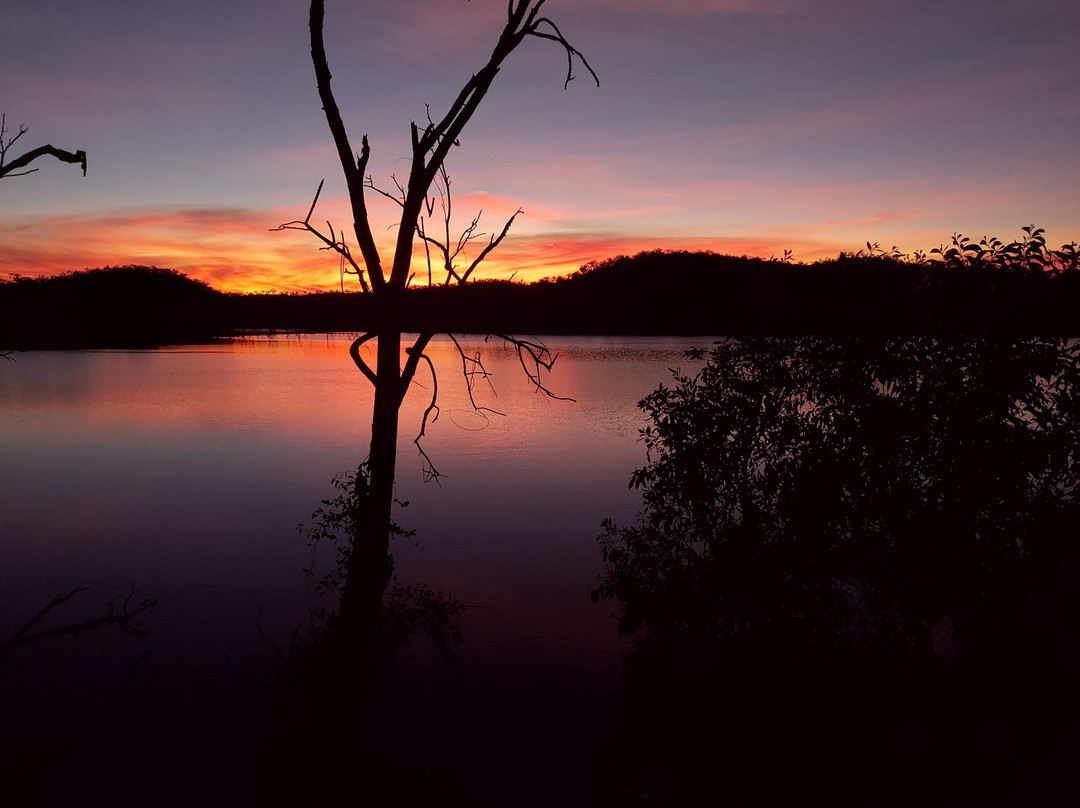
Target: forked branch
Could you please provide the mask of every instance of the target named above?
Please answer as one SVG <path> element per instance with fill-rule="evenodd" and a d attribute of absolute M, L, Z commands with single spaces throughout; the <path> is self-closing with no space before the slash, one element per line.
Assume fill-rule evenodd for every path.
<path fill-rule="evenodd" d="M 356 274 L 364 292 L 370 292 L 370 288 L 364 276 L 364 271 L 355 261 L 347 244 L 344 239 L 344 232 L 336 233 L 329 221 L 325 222 L 329 231 L 329 236 L 325 235 L 309 222 L 312 216 L 325 182 L 325 179 L 320 182 L 308 212 L 304 220 L 296 220 L 282 224 L 275 228 L 271 228 L 271 232 L 286 230 L 301 230 L 312 234 L 326 245 L 319 250 L 334 250 L 343 260 L 342 274 Z"/>
<path fill-rule="evenodd" d="M 451 235 L 453 204 L 450 176 L 442 165 L 434 184 L 437 193 L 428 197 L 425 202 L 426 217 L 423 212 L 417 221 L 416 233 L 424 243 L 428 269 L 428 286 L 433 285 L 433 270 L 431 258 L 431 247 L 441 256 L 444 275 L 443 284 L 448 285 L 453 282 L 464 283 L 491 252 L 503 241 L 517 217 L 523 213 L 521 207 L 509 218 L 498 235 L 491 235 L 488 243 L 463 272 L 458 270 L 457 261 L 473 241 L 488 234 L 478 232 L 482 209 L 477 214 L 455 239 Z M 438 238 L 429 234 L 426 220 L 433 216 L 436 206 L 440 208 L 442 236 Z"/>
<path fill-rule="evenodd" d="M 550 399 L 562 401 L 575 401 L 575 399 L 556 395 L 547 387 L 542 378 L 542 372 L 551 372 L 558 355 L 551 354 L 547 346 L 536 340 L 523 339 L 510 335 L 494 334 L 495 337 L 502 340 L 516 349 L 520 364 L 536 391 L 542 393 Z"/>
<path fill-rule="evenodd" d="M 87 159 L 85 151 L 81 150 L 74 152 L 63 150 L 47 144 L 33 149 L 7 162 L 7 154 L 12 145 L 29 131 L 27 127 L 20 125 L 18 132 L 9 137 L 6 125 L 6 115 L 0 115 L 0 178 L 7 176 L 23 176 L 35 172 L 39 168 L 29 168 L 20 172 L 38 158 L 45 156 L 52 156 L 63 162 L 81 165 L 84 177 L 87 169 Z"/>

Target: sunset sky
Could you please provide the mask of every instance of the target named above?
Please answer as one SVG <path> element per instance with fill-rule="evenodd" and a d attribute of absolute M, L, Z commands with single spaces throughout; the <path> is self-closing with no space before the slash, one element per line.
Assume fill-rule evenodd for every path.
<path fill-rule="evenodd" d="M 571 271 L 590 260 L 655 248 L 690 249 L 813 260 L 876 242 L 906 251 L 936 247 L 954 232 L 1014 239 L 1029 222 L 1045 228 L 1052 246 L 1080 239 L 1080 5 L 1074 0 L 548 0 L 544 9 L 601 77 L 599 89 L 581 69 L 565 91 L 566 54 L 554 43 L 532 39 L 512 56 L 448 161 L 461 228 L 481 208 L 483 231 L 497 230 L 518 206 L 525 212 L 480 277 L 532 279 Z M 337 287 L 338 262 L 304 233 L 269 230 L 305 213 L 321 178 L 328 182 L 314 219 L 349 228 L 344 184 L 318 99 L 309 55 L 307 0 L 0 0 L 0 106 L 10 128 L 31 127 L 8 157 L 45 143 L 89 153 L 89 175 L 50 159 L 30 176 L 0 179 L 0 273 L 51 274 L 106 265 L 143 264 L 174 268 L 224 289 L 293 291 Z M 369 134 L 373 180 L 386 187 L 408 172 L 409 121 L 441 116 L 469 75 L 485 63 L 505 18 L 506 0 L 327 0 L 327 45 L 337 98 L 355 144 Z M 374 227 L 388 264 L 396 217 L 392 203 L 372 204 Z"/>

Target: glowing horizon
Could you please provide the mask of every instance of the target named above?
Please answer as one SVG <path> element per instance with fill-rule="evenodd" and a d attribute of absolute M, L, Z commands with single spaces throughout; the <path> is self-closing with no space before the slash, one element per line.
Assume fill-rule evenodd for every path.
<path fill-rule="evenodd" d="M 177 271 L 225 292 L 312 292 L 341 290 L 338 256 L 321 250 L 314 236 L 298 231 L 273 232 L 266 222 L 287 220 L 288 211 L 158 209 L 108 211 L 62 217 L 12 217 L 0 223 L 0 240 L 20 245 L 0 252 L 0 276 L 44 277 L 110 266 L 148 265 Z M 509 236 L 478 268 L 472 279 L 511 279 L 527 282 L 570 275 L 589 263 L 651 250 L 702 251 L 764 259 L 781 258 L 788 249 L 797 263 L 810 263 L 865 248 L 866 241 L 814 238 L 814 226 L 766 229 L 753 236 L 629 236 L 607 232 L 560 232 L 526 227 L 521 217 Z M 427 284 L 427 265 L 422 244 L 417 241 L 413 256 L 414 285 Z M 876 221 L 820 223 L 816 233 L 875 225 Z M 67 248 L 57 247 L 49 235 L 60 230 L 81 247 L 78 259 Z M 378 245 L 386 267 L 392 258 L 393 240 L 384 234 Z M 465 264 L 487 244 L 486 236 L 457 262 Z M 901 252 L 930 251 L 929 241 L 918 246 L 900 245 Z M 356 276 L 345 275 L 345 290 L 360 291 Z M 1006 241 L 1020 236 L 1019 226 L 1009 233 L 990 233 Z M 948 241 L 951 233 L 940 233 L 932 247 Z M 1048 245 L 1056 248 L 1061 240 L 1048 232 Z M 435 262 L 432 275 L 438 284 L 443 274 Z M 884 250 L 898 245 L 878 242 Z M 332 207 L 346 208 L 344 199 Z"/>

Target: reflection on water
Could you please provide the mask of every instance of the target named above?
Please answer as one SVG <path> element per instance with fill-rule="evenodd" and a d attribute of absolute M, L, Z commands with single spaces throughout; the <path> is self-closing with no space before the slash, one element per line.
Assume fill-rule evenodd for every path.
<path fill-rule="evenodd" d="M 408 429 L 419 424 L 427 391 L 408 397 L 403 414 L 398 486 L 402 523 L 417 535 L 393 545 L 398 586 L 383 594 L 379 625 L 394 662 L 372 666 L 334 649 L 333 635 L 295 634 L 324 602 L 302 573 L 312 556 L 295 526 L 335 492 L 327 483 L 334 473 L 355 468 L 368 439 L 368 387 L 346 358 L 347 340 L 318 337 L 146 352 L 27 353 L 0 369 L 0 490 L 3 496 L 0 638 L 60 591 L 88 585 L 87 618 L 136 585 L 159 605 L 142 623 L 148 637 L 98 633 L 20 649 L 0 666 L 0 742 L 50 750 L 47 803 L 199 804 L 211 782 L 217 803 L 244 806 L 283 782 L 311 795 L 443 798 L 468 794 L 496 805 L 687 804 L 697 788 L 736 805 L 823 793 L 844 804 L 1035 801 L 1065 766 L 1076 721 L 1063 696 L 1076 673 L 1074 625 L 1077 413 L 1075 348 L 1052 341 L 986 342 L 767 340 L 723 343 L 714 354 L 687 360 L 683 340 L 557 340 L 553 389 L 578 403 L 557 402 L 533 393 L 509 351 L 480 343 L 495 386 L 480 403 L 508 414 L 476 422 L 462 382 L 451 370 L 439 378 L 443 417 L 428 430 L 427 450 L 446 475 L 442 488 L 425 487 Z M 594 535 L 606 515 L 618 525 L 605 533 L 601 566 Z M 445 664 L 437 638 L 452 646 L 458 628 L 464 640 Z M 652 430 L 639 442 L 646 419 L 633 405 L 645 396 Z M 333 552 L 320 552 L 317 577 L 334 567 Z M 680 367 L 699 380 L 672 383 L 668 369 Z"/>
<path fill-rule="evenodd" d="M 354 801 L 360 782 L 367 802 L 427 805 L 432 798 L 458 805 L 471 798 L 466 781 L 454 765 L 436 767 L 408 756 L 398 762 L 371 721 L 400 654 L 423 635 L 446 662 L 463 642 L 460 621 L 466 605 L 423 584 L 401 584 L 392 574 L 388 581 L 381 570 L 369 576 L 350 559 L 362 532 L 370 476 L 366 462 L 356 472 L 335 477 L 336 496 L 323 501 L 302 529 L 314 549 L 312 574 L 318 552 L 334 552 L 327 571 L 315 586 L 324 603 L 312 610 L 310 624 L 298 628 L 287 651 L 270 640 L 285 667 L 271 713 L 274 719 L 260 735 L 254 773 L 255 799 L 258 804 L 305 804 L 318 796 L 319 801 Z M 415 533 L 391 521 L 392 539 L 412 539 Z M 352 607 L 342 609 L 346 590 Z M 314 784 L 312 771 L 324 772 Z M 317 743 L 315 739 L 332 739 L 332 743 Z"/>
<path fill-rule="evenodd" d="M 619 602 L 621 631 L 634 637 L 619 733 L 606 758 L 606 792 L 633 803 L 645 794 L 677 804 L 708 784 L 734 799 L 768 802 L 818 790 L 844 792 L 844 804 L 1037 802 L 1063 784 L 1065 739 L 1076 730 L 1070 683 L 1076 674 L 1075 591 L 1080 432 L 1080 344 L 1061 340 L 801 339 L 732 341 L 715 346 L 701 375 L 679 377 L 641 402 L 651 421 L 643 435 L 650 462 L 632 476 L 645 506 L 636 524 L 609 526 L 601 541 L 606 573 L 594 596 Z"/>
<path fill-rule="evenodd" d="M 3 493 L 0 637 L 58 592 L 85 585 L 85 617 L 96 616 L 108 600 L 122 600 L 132 583 L 159 603 L 143 639 L 101 634 L 34 648 L 0 665 L 0 701 L 10 735 L 86 738 L 49 783 L 55 801 L 117 796 L 113 749 L 126 750 L 128 789 L 190 805 L 211 777 L 221 782 L 222 802 L 247 804 L 259 730 L 267 720 L 263 695 L 276 683 L 281 659 L 256 628 L 285 650 L 318 599 L 303 574 L 311 555 L 295 528 L 329 494 L 328 479 L 355 466 L 368 443 L 370 388 L 347 359 L 347 338 L 248 340 L 224 346 L 137 352 L 23 353 L 0 374 L 0 489 Z M 419 425 L 429 380 L 421 377 L 403 409 L 397 497 L 411 502 L 402 519 L 418 536 L 393 547 L 401 584 L 424 584 L 468 604 L 460 623 L 465 641 L 448 667 L 420 640 L 399 657 L 383 710 L 366 719 L 382 746 L 401 760 L 450 761 L 469 776 L 471 790 L 499 801 L 541 770 L 559 774 L 542 778 L 520 804 L 587 804 L 594 728 L 609 725 L 622 648 L 606 609 L 591 607 L 587 594 L 596 574 L 594 531 L 604 514 L 632 518 L 638 498 L 626 489 L 625 473 L 639 461 L 637 401 L 681 363 L 685 340 L 580 340 L 551 342 L 559 357 L 550 383 L 578 403 L 554 402 L 533 393 L 509 352 L 477 340 L 495 388 L 480 402 L 508 414 L 471 431 L 463 382 L 437 354 L 444 417 L 428 429 L 427 450 L 445 475 L 442 489 L 425 485 L 408 429 Z M 205 772 L 207 777 L 177 777 L 180 769 Z"/>

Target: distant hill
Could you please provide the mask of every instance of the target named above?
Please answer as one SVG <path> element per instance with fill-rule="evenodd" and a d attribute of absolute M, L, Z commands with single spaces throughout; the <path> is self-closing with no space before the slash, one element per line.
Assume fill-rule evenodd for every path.
<path fill-rule="evenodd" d="M 699 252 L 654 251 L 588 264 L 571 276 L 528 284 L 491 281 L 410 290 L 405 307 L 404 328 L 454 332 L 625 335 L 660 335 L 935 334 L 939 333 L 1080 334 L 1080 271 L 1048 271 L 1009 263 L 999 266 L 955 266 L 909 262 L 881 256 L 854 255 L 808 265 Z M 245 295 L 234 317 L 243 327 L 307 330 L 366 330 L 372 328 L 379 314 L 361 293 L 305 295 Z"/>
<path fill-rule="evenodd" d="M 207 285 L 172 270 L 141 266 L 102 268 L 45 278 L 20 278 L 0 284 L 0 346 L 8 349 L 92 347 L 145 347 L 164 344 L 200 341 L 214 337 L 227 327 L 225 303 L 226 296 Z"/>
<path fill-rule="evenodd" d="M 1080 270 L 1050 270 L 1018 261 L 978 264 L 907 262 L 884 256 L 854 255 L 808 265 L 699 252 L 655 251 L 590 263 L 571 276 L 529 284 L 483 280 L 460 286 L 417 287 L 407 292 L 403 308 L 403 329 L 441 332 L 623 335 L 972 334 L 1080 334 Z M 95 347 L 131 347 L 202 341 L 237 331 L 364 331 L 376 328 L 380 312 L 363 293 L 276 294 L 225 294 L 174 271 L 149 267 L 110 267 L 41 279 L 22 279 L 0 284 L 0 349 Z"/>

